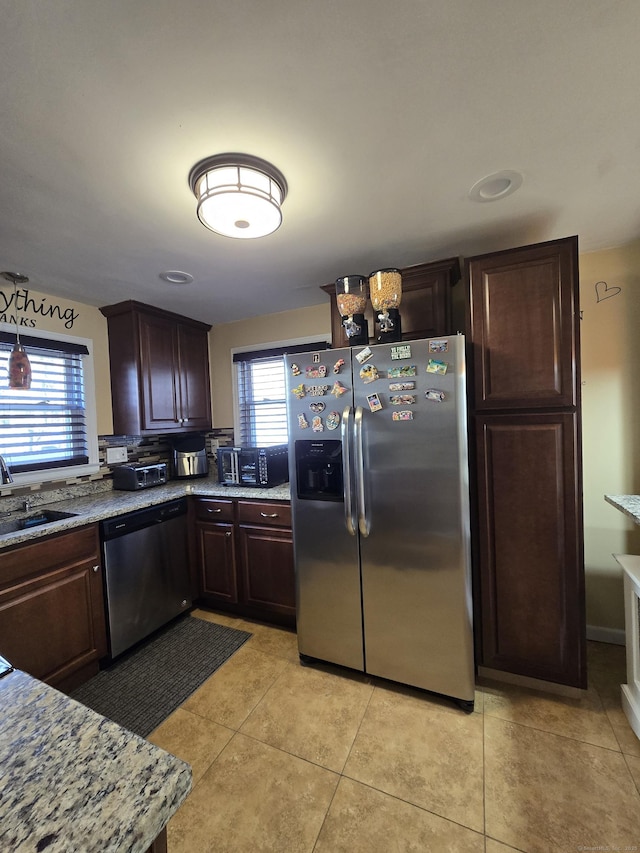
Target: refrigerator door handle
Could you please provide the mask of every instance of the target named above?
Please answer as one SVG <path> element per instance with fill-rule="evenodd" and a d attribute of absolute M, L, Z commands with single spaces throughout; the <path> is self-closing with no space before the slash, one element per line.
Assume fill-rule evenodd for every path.
<path fill-rule="evenodd" d="M 370 525 L 366 511 L 364 461 L 363 434 L 363 408 L 357 406 L 354 419 L 354 436 L 355 444 L 356 468 L 358 516 L 358 525 L 360 533 L 363 537 L 368 537 L 370 530 Z"/>
<path fill-rule="evenodd" d="M 351 478 L 351 446 L 350 435 L 351 407 L 347 406 L 343 412 L 341 423 L 342 456 L 343 460 L 343 481 L 345 516 L 345 525 L 350 535 L 355 536 L 356 532 L 355 520 L 353 502 L 353 488 Z"/>

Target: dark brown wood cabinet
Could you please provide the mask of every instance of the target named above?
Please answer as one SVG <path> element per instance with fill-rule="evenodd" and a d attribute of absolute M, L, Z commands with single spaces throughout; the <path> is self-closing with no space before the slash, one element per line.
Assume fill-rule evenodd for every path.
<path fill-rule="evenodd" d="M 234 501 L 198 498 L 196 502 L 195 520 L 197 544 L 197 560 L 200 570 L 200 583 L 199 594 L 205 597 L 209 604 L 236 604 L 239 602 L 236 566 L 235 527 L 234 521 L 235 517 Z"/>
<path fill-rule="evenodd" d="M 198 597 L 204 603 L 239 615 L 273 621 L 289 626 L 295 625 L 295 584 L 290 504 L 278 502 L 206 498 L 195 498 L 196 560 L 199 576 Z"/>
<path fill-rule="evenodd" d="M 196 431 L 211 429 L 211 400 L 208 353 L 208 337 L 209 325 L 133 301 L 128 301 L 99 309 L 107 318 L 108 325 L 114 433 L 140 435 Z"/>
<path fill-rule="evenodd" d="M 72 689 L 98 671 L 99 661 L 107 652 L 102 573 L 97 525 L 91 525 L 56 535 L 3 551 L 0 587 L 0 653 L 16 667 L 49 684 L 64 690 Z"/>
<path fill-rule="evenodd" d="M 577 237 L 467 259 L 469 295 L 468 343 L 472 393 L 470 403 L 474 494 L 474 560 L 478 665 L 489 671 L 501 671 L 578 688 L 586 687 L 579 361 L 579 330 Z"/>
<path fill-rule="evenodd" d="M 291 621 L 295 621 L 295 584 L 293 543 L 291 525 L 291 509 L 289 504 L 265 504 L 258 502 L 238 501 L 239 570 L 241 574 L 244 604 L 258 612 L 263 611 L 272 614 L 277 614 Z"/>
<path fill-rule="evenodd" d="M 449 334 L 453 333 L 452 317 L 451 289 L 461 277 L 460 266 L 458 257 L 444 260 L 416 265 L 401 269 L 402 279 L 402 299 L 400 307 L 403 340 L 412 340 Z M 321 286 L 331 299 L 331 314 L 332 346 L 335 348 L 349 346 L 337 305 L 335 283 Z M 370 340 L 375 341 L 376 331 L 374 314 L 370 301 L 367 301 L 366 317 L 368 324 Z"/>

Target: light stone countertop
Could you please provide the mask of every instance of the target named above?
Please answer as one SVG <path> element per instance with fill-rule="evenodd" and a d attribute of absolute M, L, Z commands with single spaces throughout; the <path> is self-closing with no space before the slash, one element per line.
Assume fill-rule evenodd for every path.
<path fill-rule="evenodd" d="M 288 483 L 278 487 L 260 488 L 224 486 L 211 476 L 192 480 L 172 480 L 165 485 L 134 491 L 111 490 L 88 496 L 67 499 L 48 504 L 40 503 L 27 513 L 17 513 L 15 517 L 37 514 L 41 510 L 51 509 L 77 513 L 74 517 L 0 535 L 0 550 L 22 543 L 34 541 L 44 536 L 70 529 L 189 495 L 205 497 L 219 497 L 286 502 L 290 501 L 290 487 Z"/>
<path fill-rule="evenodd" d="M 640 524 L 640 495 L 604 495 L 606 501 L 632 519 L 636 524 Z"/>
<path fill-rule="evenodd" d="M 187 764 L 45 684 L 20 671 L 15 671 L 0 679 L 0 766 L 2 770 L 0 793 L 0 849 L 17 853 L 40 850 L 50 853 L 104 853 L 128 851 L 135 853 L 146 851 L 185 799 L 191 787 L 191 768 Z"/>

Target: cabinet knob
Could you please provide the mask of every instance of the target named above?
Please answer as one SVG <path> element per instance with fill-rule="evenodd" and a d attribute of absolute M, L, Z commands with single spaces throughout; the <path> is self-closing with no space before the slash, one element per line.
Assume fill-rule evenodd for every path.
<path fill-rule="evenodd" d="M 92 568 L 92 569 L 94 573 L 98 573 L 100 569 L 100 566 L 98 565 L 94 565 Z"/>
<path fill-rule="evenodd" d="M 228 531 L 225 533 L 226 537 L 231 537 L 232 534 L 231 531 Z"/>
<path fill-rule="evenodd" d="M 217 508 L 213 509 L 211 508 L 207 508 L 207 512 L 212 513 L 220 513 L 222 512 L 221 508 Z"/>
<path fill-rule="evenodd" d="M 260 515 L 265 518 L 277 518 L 279 514 L 277 513 L 273 513 L 269 514 L 269 513 L 260 512 Z"/>

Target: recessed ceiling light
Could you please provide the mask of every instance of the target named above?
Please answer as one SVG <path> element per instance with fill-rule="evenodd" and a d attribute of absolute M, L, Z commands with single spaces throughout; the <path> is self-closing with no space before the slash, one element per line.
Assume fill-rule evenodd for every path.
<path fill-rule="evenodd" d="M 487 202 L 502 199 L 509 195 L 513 194 L 522 184 L 523 180 L 523 176 L 518 172 L 510 170 L 504 170 L 492 174 L 485 177 L 476 182 L 470 189 L 469 194 L 469 199 L 479 202 Z"/>
<path fill-rule="evenodd" d="M 174 270 L 169 270 L 159 274 L 159 277 L 168 283 L 178 285 L 182 285 L 190 283 L 194 280 L 191 274 L 185 272 Z"/>

